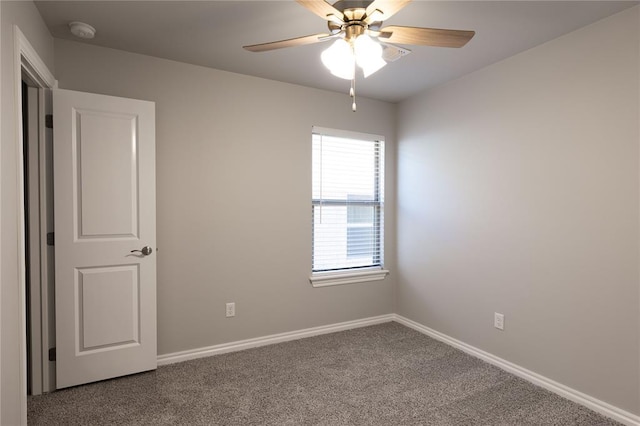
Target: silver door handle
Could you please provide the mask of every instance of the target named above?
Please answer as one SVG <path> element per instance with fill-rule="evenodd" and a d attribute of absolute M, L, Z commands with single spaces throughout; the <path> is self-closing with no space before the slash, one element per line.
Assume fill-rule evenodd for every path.
<path fill-rule="evenodd" d="M 147 246 L 146 246 L 139 250 L 131 250 L 131 253 L 136 253 L 136 252 L 140 253 L 145 256 L 146 256 L 152 253 L 153 251 L 151 247 Z"/>

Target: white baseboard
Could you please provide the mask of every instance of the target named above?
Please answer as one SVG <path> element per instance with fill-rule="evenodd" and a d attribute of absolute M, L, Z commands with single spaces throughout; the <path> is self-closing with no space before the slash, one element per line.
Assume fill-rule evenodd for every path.
<path fill-rule="evenodd" d="M 477 348 L 404 317 L 394 314 L 392 319 L 397 322 L 474 356 L 541 387 L 608 417 L 628 426 L 640 426 L 640 417 L 564 385 Z"/>
<path fill-rule="evenodd" d="M 357 320 L 328 325 L 310 328 L 244 340 L 226 343 L 207 347 L 184 351 L 161 355 L 157 357 L 158 366 L 164 365 L 231 352 L 289 341 L 325 334 L 373 325 L 393 321 L 396 314 L 389 314 Z"/>

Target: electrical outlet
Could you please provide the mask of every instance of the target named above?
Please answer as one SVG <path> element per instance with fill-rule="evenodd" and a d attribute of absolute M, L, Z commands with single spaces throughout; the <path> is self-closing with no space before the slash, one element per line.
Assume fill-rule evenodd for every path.
<path fill-rule="evenodd" d="M 494 312 L 494 327 L 500 330 L 504 330 L 504 315 L 496 312 Z"/>
<path fill-rule="evenodd" d="M 234 317 L 235 315 L 235 303 L 233 302 L 229 303 L 226 303 L 226 317 Z"/>

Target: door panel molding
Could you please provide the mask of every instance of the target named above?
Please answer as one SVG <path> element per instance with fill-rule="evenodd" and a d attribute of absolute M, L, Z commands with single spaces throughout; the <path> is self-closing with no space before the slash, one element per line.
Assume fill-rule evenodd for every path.
<path fill-rule="evenodd" d="M 133 114 L 117 114 L 110 111 L 76 108 L 73 115 L 72 138 L 73 148 L 77 154 L 74 159 L 73 193 L 73 202 L 77 209 L 75 218 L 76 239 L 110 238 L 130 238 L 139 239 L 138 226 L 140 220 L 138 209 L 138 164 L 137 160 L 138 150 L 138 116 Z M 114 146 L 104 143 L 84 143 L 85 140 L 102 142 L 105 129 L 111 138 L 116 133 L 123 142 L 121 146 Z"/>
<path fill-rule="evenodd" d="M 140 295 L 139 265 L 120 265 L 84 268 L 76 268 L 76 290 L 78 326 L 76 340 L 77 354 L 79 355 L 100 351 L 117 349 L 123 346 L 139 345 L 140 323 L 139 294 Z M 131 311 L 119 312 L 116 308 L 127 304 L 131 307 Z M 117 274 L 123 277 L 112 277 Z"/>

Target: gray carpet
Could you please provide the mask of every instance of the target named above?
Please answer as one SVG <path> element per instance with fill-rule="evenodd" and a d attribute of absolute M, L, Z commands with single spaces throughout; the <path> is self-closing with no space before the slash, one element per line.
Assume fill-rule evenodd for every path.
<path fill-rule="evenodd" d="M 617 423 L 446 345 L 396 323 L 378 325 L 165 366 L 155 371 L 68 389 L 41 396 L 30 397 L 28 401 L 28 423 L 34 425 L 404 425 L 612 425 Z"/>

